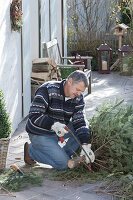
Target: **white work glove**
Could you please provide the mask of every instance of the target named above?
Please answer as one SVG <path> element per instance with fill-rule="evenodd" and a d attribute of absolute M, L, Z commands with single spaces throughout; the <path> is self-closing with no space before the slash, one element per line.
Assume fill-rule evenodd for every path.
<path fill-rule="evenodd" d="M 66 134 L 65 133 L 69 132 L 65 130 L 66 125 L 59 122 L 55 122 L 52 126 L 51 129 L 56 132 L 56 134 L 59 136 L 57 137 L 62 137 Z"/>
<path fill-rule="evenodd" d="M 83 149 L 81 151 L 80 156 L 85 156 L 85 161 L 88 165 L 88 163 L 93 163 L 95 159 L 95 157 L 94 153 L 91 149 L 91 144 L 83 144 L 82 147 Z M 83 150 L 84 148 L 85 152 Z M 87 156 L 86 154 L 87 152 Z"/>

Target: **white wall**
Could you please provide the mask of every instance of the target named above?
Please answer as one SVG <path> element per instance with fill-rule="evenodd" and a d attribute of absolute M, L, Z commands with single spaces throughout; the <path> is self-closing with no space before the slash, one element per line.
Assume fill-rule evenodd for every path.
<path fill-rule="evenodd" d="M 63 22 L 63 26 L 64 28 L 63 33 L 62 33 L 64 37 L 63 36 L 64 40 L 64 56 L 67 56 L 67 5 L 66 7 L 67 3 L 67 0 L 64 0 L 63 3 L 64 3 L 63 6 L 64 13 L 62 14 L 64 14 L 63 18 L 64 16 Z"/>
<path fill-rule="evenodd" d="M 40 0 L 41 8 L 41 42 L 48 42 L 50 39 L 50 29 L 49 14 L 49 0 Z"/>
<path fill-rule="evenodd" d="M 62 49 L 62 26 L 61 22 L 62 18 L 61 13 L 61 0 L 51 0 L 50 3 L 51 1 L 50 5 L 49 4 L 49 0 L 41 0 L 41 42 L 47 42 L 55 38 L 59 39 L 58 40 L 59 46 L 60 44 L 60 49 Z M 49 6 L 50 6 L 50 14 L 49 11 Z"/>
<path fill-rule="evenodd" d="M 22 0 L 23 23 L 22 32 L 22 36 L 20 33 L 11 31 L 10 18 L 10 4 L 11 0 L 0 0 L 0 89 L 2 89 L 5 97 L 8 113 L 9 111 L 12 124 L 13 133 L 18 126 L 21 121 L 29 112 L 31 101 L 31 84 L 30 80 L 32 67 L 32 60 L 39 57 L 39 41 L 38 18 L 38 0 Z M 49 23 L 49 0 L 41 0 L 41 13 L 42 11 L 41 20 L 42 25 L 41 30 L 41 41 L 48 41 L 52 38 L 57 37 L 61 45 L 61 29 L 61 0 L 59 1 L 51 0 L 51 36 L 49 30 L 50 30 Z M 22 39 L 22 46 L 21 43 L 21 37 Z M 23 100 L 21 99 L 23 95 Z"/>
<path fill-rule="evenodd" d="M 9 13 L 10 7 L 10 0 L 0 0 L 0 89 L 4 92 L 5 102 L 6 100 L 7 109 L 10 114 L 10 118 L 12 123 L 12 131 L 14 131 L 17 127 L 18 123 L 22 120 L 22 94 L 21 87 L 22 89 L 21 82 L 21 50 L 20 33 L 15 32 L 11 32 L 10 19 L 10 11 Z"/>
<path fill-rule="evenodd" d="M 36 58 L 38 58 L 39 54 L 39 23 L 38 14 L 39 16 L 38 9 L 38 0 L 34 0 L 30 1 L 30 30 L 31 46 L 31 56 L 32 60 Z"/>
<path fill-rule="evenodd" d="M 57 38 L 58 40 L 59 46 L 60 44 L 60 49 L 62 49 L 62 26 L 61 21 L 62 23 L 61 19 L 62 21 L 61 10 L 61 1 L 53 0 L 51 2 L 51 8 L 50 6 L 51 11 L 50 15 L 51 13 L 51 39 Z M 56 13 L 55 11 L 56 9 Z"/>
<path fill-rule="evenodd" d="M 5 97 L 8 113 L 9 111 L 12 124 L 12 132 L 14 132 L 18 125 L 21 121 L 23 117 L 27 115 L 29 111 L 31 100 L 31 85 L 30 80 L 32 64 L 32 60 L 38 57 L 39 50 L 38 29 L 38 5 L 36 0 L 28 0 L 30 1 L 24 0 L 22 1 L 23 19 L 22 38 L 23 42 L 22 43 L 22 64 L 21 61 L 21 33 L 11 31 L 10 18 L 10 0 L 0 0 L 0 89 L 2 89 Z M 22 100 L 22 85 L 23 87 L 23 103 Z M 22 115 L 22 103 L 23 105 L 23 116 Z"/>
<path fill-rule="evenodd" d="M 23 67 L 22 65 L 23 71 L 23 106 L 24 104 L 23 113 L 24 117 L 28 114 L 31 101 L 31 87 L 30 80 L 32 64 L 31 55 L 31 48 L 30 31 L 30 4 L 31 0 L 27 1 L 28 0 L 23 0 L 22 4 L 23 18 L 22 36 L 22 38 L 23 44 L 22 42 L 23 50 Z"/>
<path fill-rule="evenodd" d="M 29 110 L 31 102 L 31 82 L 30 80 L 32 68 L 32 60 L 36 58 L 38 58 L 39 52 L 39 43 L 38 36 L 39 38 L 38 27 L 38 1 L 34 0 L 23 0 L 22 6 L 23 14 L 23 23 L 22 32 L 23 50 L 23 92 L 23 114 L 24 118 L 29 112 Z"/>

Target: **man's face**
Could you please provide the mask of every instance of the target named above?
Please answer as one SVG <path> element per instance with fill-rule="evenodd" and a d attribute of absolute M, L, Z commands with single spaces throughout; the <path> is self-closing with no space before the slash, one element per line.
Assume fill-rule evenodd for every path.
<path fill-rule="evenodd" d="M 69 79 L 68 82 L 68 86 L 67 90 L 69 97 L 73 99 L 74 98 L 81 95 L 81 92 L 82 94 L 85 90 L 85 87 L 84 82 L 74 83 L 72 79 Z"/>

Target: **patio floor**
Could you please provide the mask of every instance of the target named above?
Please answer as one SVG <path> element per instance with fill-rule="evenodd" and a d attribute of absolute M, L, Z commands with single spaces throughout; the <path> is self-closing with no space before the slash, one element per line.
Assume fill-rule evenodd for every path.
<path fill-rule="evenodd" d="M 133 105 L 133 77 L 119 75 L 118 72 L 113 72 L 110 74 L 100 74 L 96 72 L 93 72 L 92 87 L 92 93 L 85 97 L 86 106 L 85 110 L 86 110 L 87 117 L 88 119 L 92 117 L 95 111 L 96 107 L 100 106 L 104 101 L 117 99 L 124 99 L 124 102 Z M 95 185 L 88 184 L 78 187 L 75 186 L 71 187 L 70 186 L 64 187 L 62 182 L 55 182 L 48 180 L 44 180 L 44 184 L 40 187 L 35 187 L 19 192 L 15 193 L 16 199 L 23 200 L 27 200 L 31 199 L 35 200 L 54 200 L 58 199 L 63 200 L 79 200 L 77 199 L 84 200 L 111 200 L 112 196 L 100 195 L 91 192 L 91 188 Z M 16 163 L 20 166 L 24 166 L 23 155 L 23 146 L 26 141 L 29 141 L 27 133 L 25 131 L 25 126 L 26 120 L 24 120 L 20 123 L 18 128 L 13 135 L 10 142 L 7 161 L 7 168 L 9 168 L 11 164 Z M 14 199 L 14 197 L 2 196 L 1 195 L 0 199 Z"/>

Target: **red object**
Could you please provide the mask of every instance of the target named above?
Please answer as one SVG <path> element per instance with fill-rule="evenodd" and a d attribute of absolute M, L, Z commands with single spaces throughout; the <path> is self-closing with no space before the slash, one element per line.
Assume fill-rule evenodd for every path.
<path fill-rule="evenodd" d="M 62 136 L 63 137 L 59 137 L 59 140 L 62 144 L 64 141 L 64 137 Z"/>

